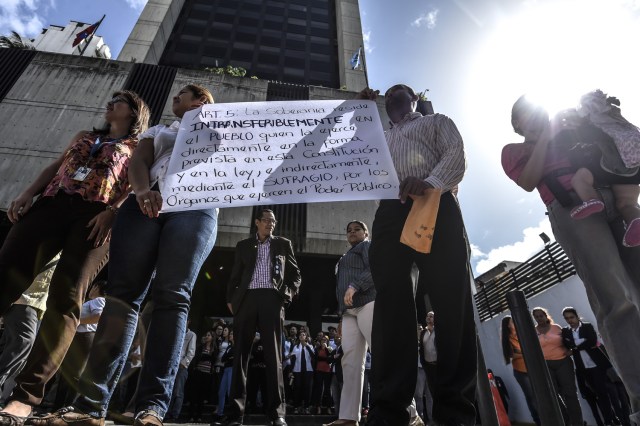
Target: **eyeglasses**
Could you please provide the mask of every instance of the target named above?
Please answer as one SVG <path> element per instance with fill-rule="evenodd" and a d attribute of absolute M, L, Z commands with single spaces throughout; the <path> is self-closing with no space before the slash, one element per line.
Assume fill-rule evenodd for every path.
<path fill-rule="evenodd" d="M 128 105 L 128 101 L 125 98 L 121 97 L 115 97 L 109 101 L 108 100 L 108 104 L 114 104 L 120 102 L 127 103 Z"/>
<path fill-rule="evenodd" d="M 260 219 L 260 221 L 266 224 L 271 224 L 276 225 L 277 223 L 278 222 L 274 219 L 267 218 L 264 218 Z"/>

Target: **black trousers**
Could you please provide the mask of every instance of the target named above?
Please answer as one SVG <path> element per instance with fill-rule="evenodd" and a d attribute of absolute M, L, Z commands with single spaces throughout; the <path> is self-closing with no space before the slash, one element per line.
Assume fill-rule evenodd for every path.
<path fill-rule="evenodd" d="M 104 211 L 105 203 L 84 201 L 79 195 L 69 195 L 60 191 L 54 197 L 41 197 L 21 220 L 13 225 L 0 250 L 0 315 L 4 313 L 31 284 L 34 279 L 57 253 L 62 251 L 61 257 L 51 278 L 46 311 L 34 344 L 23 370 L 16 378 L 16 386 L 10 399 L 34 406 L 41 404 L 47 382 L 56 374 L 76 333 L 80 312 L 88 286 L 96 277 L 108 260 L 109 243 L 93 248 L 93 241 L 86 241 L 92 229 L 86 225 L 98 214 Z"/>
<path fill-rule="evenodd" d="M 272 419 L 285 416 L 285 407 L 284 384 L 282 369 L 282 332 L 284 317 L 284 301 L 278 292 L 273 289 L 255 289 L 247 291 L 238 311 L 234 313 L 234 337 L 236 343 L 230 396 L 233 401 L 231 416 L 242 418 L 245 412 L 247 392 L 246 387 L 247 370 L 256 331 L 259 331 L 264 349 L 266 388 L 264 405 L 265 413 Z"/>
<path fill-rule="evenodd" d="M 400 243 L 400 235 L 412 204 L 409 200 L 404 205 L 397 200 L 383 200 L 377 210 L 372 229 L 372 241 L 370 249 L 370 263 L 377 294 L 373 320 L 372 337 L 371 404 L 369 416 L 381 418 L 394 425 L 408 424 L 409 417 L 407 408 L 411 402 L 416 385 L 417 365 L 416 311 L 411 270 L 414 262 L 420 271 L 421 291 L 428 293 L 435 314 L 436 334 L 435 344 L 438 351 L 437 379 L 433 396 L 434 404 L 433 416 L 436 422 L 475 425 L 475 410 L 474 405 L 477 374 L 477 354 L 475 330 L 471 300 L 468 246 L 460 209 L 453 195 L 446 193 L 442 195 L 430 254 L 422 254 Z"/>
<path fill-rule="evenodd" d="M 585 382 L 597 396 L 597 404 L 602 414 L 603 418 L 605 424 L 612 424 L 615 416 L 613 410 L 607 387 L 608 378 L 605 371 L 607 370 L 597 367 L 580 370 L 576 368 L 576 375 L 583 375 Z"/>

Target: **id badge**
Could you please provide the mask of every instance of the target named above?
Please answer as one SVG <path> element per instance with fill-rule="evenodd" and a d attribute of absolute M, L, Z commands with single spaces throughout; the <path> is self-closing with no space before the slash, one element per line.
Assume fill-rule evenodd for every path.
<path fill-rule="evenodd" d="M 78 168 L 72 177 L 72 179 L 76 180 L 77 181 L 84 181 L 85 179 L 89 174 L 92 170 L 92 169 L 85 166 L 83 166 Z"/>

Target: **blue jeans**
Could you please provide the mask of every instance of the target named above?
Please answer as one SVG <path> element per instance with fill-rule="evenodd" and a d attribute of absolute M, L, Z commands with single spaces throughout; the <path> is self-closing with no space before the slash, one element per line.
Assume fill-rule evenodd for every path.
<path fill-rule="evenodd" d="M 217 415 L 223 415 L 226 398 L 227 395 L 230 394 L 232 373 L 234 367 L 225 367 L 222 378 L 220 384 L 218 398 Z"/>
<path fill-rule="evenodd" d="M 522 390 L 525 397 L 526 402 L 531 415 L 536 425 L 540 425 L 541 424 L 537 410 L 536 403 L 534 399 L 534 395 L 531 383 L 527 373 L 521 372 L 514 369 L 513 372 L 515 378 Z"/>
<path fill-rule="evenodd" d="M 154 271 L 153 284 L 150 291 L 154 306 L 146 339 L 147 344 L 138 386 L 136 412 L 149 409 L 163 417 L 168 408 L 184 339 L 192 289 L 201 267 L 214 245 L 217 231 L 217 209 L 164 213 L 152 219 L 142 214 L 132 194 L 121 207 L 112 231 L 106 305 L 100 320 L 86 369 L 80 381 L 80 397 L 72 404 L 79 410 L 96 417 L 106 417 L 109 401 L 126 361 L 136 330 L 139 309 L 149 288 Z"/>

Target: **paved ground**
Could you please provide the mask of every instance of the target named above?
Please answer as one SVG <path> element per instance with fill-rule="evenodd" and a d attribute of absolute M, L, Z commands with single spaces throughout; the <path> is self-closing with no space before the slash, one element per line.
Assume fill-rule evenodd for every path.
<path fill-rule="evenodd" d="M 331 422 L 337 418 L 333 415 L 288 415 L 286 419 L 289 426 L 296 426 L 300 425 L 309 426 L 320 426 Z M 245 417 L 244 425 L 266 425 L 268 424 L 265 416 L 261 415 L 250 415 Z M 198 423 L 194 422 L 174 423 L 163 423 L 167 426 L 198 426 L 209 425 L 209 420 Z M 121 422 L 107 421 L 106 425 L 115 425 L 122 424 Z"/>

